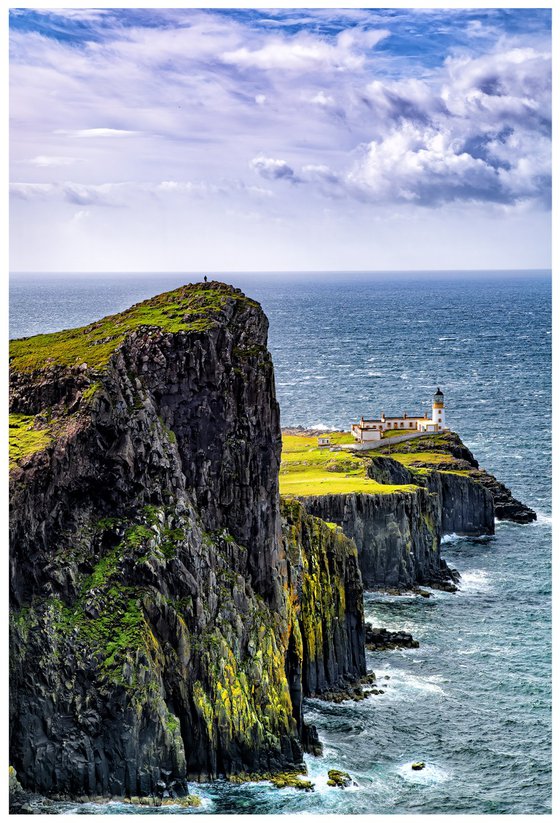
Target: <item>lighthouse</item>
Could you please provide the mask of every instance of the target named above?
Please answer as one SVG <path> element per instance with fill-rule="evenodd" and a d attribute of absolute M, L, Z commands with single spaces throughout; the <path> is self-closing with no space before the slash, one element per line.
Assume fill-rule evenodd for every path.
<path fill-rule="evenodd" d="M 433 397 L 432 410 L 432 421 L 438 425 L 438 430 L 445 429 L 444 395 L 438 387 Z"/>

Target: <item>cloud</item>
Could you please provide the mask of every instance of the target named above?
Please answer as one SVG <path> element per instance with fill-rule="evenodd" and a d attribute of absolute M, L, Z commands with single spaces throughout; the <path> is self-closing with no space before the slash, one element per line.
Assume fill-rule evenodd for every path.
<path fill-rule="evenodd" d="M 119 184 L 107 183 L 92 185 L 88 185 L 76 182 L 52 183 L 45 183 L 28 182 L 24 183 L 10 183 L 10 195 L 25 201 L 44 200 L 62 201 L 81 206 L 118 206 L 123 204 L 122 194 L 131 188 L 131 184 Z M 136 188 L 133 183 L 132 188 Z"/>
<path fill-rule="evenodd" d="M 26 161 L 30 164 L 37 167 L 44 168 L 59 166 L 65 166 L 73 164 L 76 158 L 63 156 L 52 156 L 40 155 Z"/>
<path fill-rule="evenodd" d="M 111 9 L 98 8 L 86 9 L 73 8 L 57 9 L 44 9 L 38 8 L 33 10 L 35 14 L 51 18 L 59 18 L 66 19 L 78 22 L 95 22 L 101 20 L 111 13 Z M 10 14 L 19 14 L 22 10 L 14 10 L 10 9 Z"/>
<path fill-rule="evenodd" d="M 64 202 L 80 206 L 125 207 L 134 204 L 140 198 L 155 199 L 166 199 L 172 197 L 182 197 L 194 199 L 211 198 L 218 196 L 228 197 L 240 193 L 252 198 L 267 199 L 274 197 L 273 191 L 258 186 L 248 185 L 238 180 L 225 182 L 220 185 L 201 180 L 166 180 L 157 182 L 140 182 L 130 181 L 115 183 L 109 182 L 94 184 L 86 184 L 74 181 L 66 181 L 62 183 L 15 182 L 10 185 L 10 194 L 17 199 L 30 201 L 45 200 Z"/>
<path fill-rule="evenodd" d="M 79 223 L 91 217 L 91 211 L 87 209 L 80 209 L 75 212 L 70 221 L 75 224 Z"/>
<path fill-rule="evenodd" d="M 43 200 L 48 199 L 51 194 L 57 189 L 56 185 L 51 183 L 22 183 L 14 182 L 10 184 L 10 195 L 19 199 L 28 201 L 40 199 Z"/>
<path fill-rule="evenodd" d="M 93 128 L 68 130 L 60 129 L 55 131 L 55 133 L 71 137 L 84 138 L 110 138 L 114 137 L 118 138 L 135 136 L 139 132 L 130 130 L 101 127 Z"/>
<path fill-rule="evenodd" d="M 534 16 L 534 29 L 507 31 L 516 14 L 455 10 L 452 23 L 442 13 L 394 10 L 240 10 L 225 12 L 192 9 L 66 10 L 41 13 L 37 9 L 14 16 L 11 49 L 13 163 L 18 175 L 38 169 L 37 180 L 14 181 L 13 197 L 30 200 L 53 199 L 87 208 L 175 198 L 236 198 L 242 211 L 257 195 L 271 214 L 291 214 L 297 202 L 305 213 L 309 197 L 346 199 L 355 204 L 417 204 L 434 210 L 448 203 L 490 202 L 507 205 L 528 201 L 539 207 L 550 197 L 550 46 L 546 26 Z M 269 184 L 259 195 L 254 174 Z M 416 49 L 429 34 L 433 48 Z M 69 184 L 67 166 L 73 164 L 76 170 Z M 46 26 L 50 15 L 58 24 Z"/>
<path fill-rule="evenodd" d="M 287 162 L 283 160 L 260 156 L 251 160 L 250 165 L 255 172 L 265 179 L 270 180 L 286 180 L 292 183 L 300 182 L 293 169 Z"/>
<path fill-rule="evenodd" d="M 334 106 L 335 102 L 334 98 L 330 95 L 325 93 L 325 91 L 321 89 L 310 98 L 310 102 L 318 105 L 327 107 Z"/>
<path fill-rule="evenodd" d="M 365 30 L 357 27 L 341 31 L 333 42 L 326 39 L 304 33 L 298 33 L 292 36 L 269 36 L 260 47 L 253 49 L 243 46 L 232 51 L 225 52 L 221 57 L 224 62 L 246 69 L 279 70 L 295 72 L 339 70 L 348 71 L 359 69 L 364 65 L 367 51 L 389 35 L 388 30 Z"/>

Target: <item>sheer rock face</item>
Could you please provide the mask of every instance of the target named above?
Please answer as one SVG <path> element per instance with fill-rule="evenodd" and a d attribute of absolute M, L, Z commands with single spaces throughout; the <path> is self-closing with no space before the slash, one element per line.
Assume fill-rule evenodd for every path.
<path fill-rule="evenodd" d="M 298 623 L 302 641 L 302 685 L 304 694 L 320 693 L 335 685 L 339 686 L 350 680 L 355 680 L 366 673 L 364 644 L 365 637 L 362 582 L 356 545 L 344 535 L 341 529 L 308 514 L 302 504 L 292 499 L 282 501 L 281 511 L 285 518 L 283 531 L 285 548 L 288 559 L 289 576 L 295 619 Z"/>
<path fill-rule="evenodd" d="M 220 292 L 220 306 L 208 328 L 181 331 L 146 325 L 128 332 L 103 368 L 48 365 L 33 372 L 13 371 L 12 412 L 36 416 L 34 425 L 48 425 L 54 436 L 46 447 L 18 461 L 11 473 L 11 760 L 25 789 L 60 795 L 146 795 L 175 780 L 186 792 L 186 781 L 242 772 L 279 770 L 302 761 L 301 739 L 309 737 L 301 713 L 301 701 L 310 683 L 333 684 L 363 669 L 363 612 L 355 546 L 301 512 L 297 531 L 286 521 L 282 537 L 278 489 L 278 471 L 281 441 L 271 359 L 266 348 L 267 322 L 259 306 L 229 287 L 209 282 L 207 289 Z M 331 582 L 321 613 L 308 598 L 316 593 L 316 579 Z"/>
<path fill-rule="evenodd" d="M 433 471 L 428 477 L 428 489 L 437 495 L 439 514 L 439 534 L 454 534 L 472 536 L 491 535 L 495 532 L 494 521 L 495 511 L 493 498 L 490 492 L 481 484 L 472 480 L 469 476 Z"/>
<path fill-rule="evenodd" d="M 22 501 L 13 497 L 15 543 L 20 543 L 17 527 L 24 525 L 26 540 L 39 545 L 79 526 L 84 507 L 92 506 L 103 514 L 117 515 L 143 503 L 164 503 L 166 495 L 188 491 L 204 525 L 211 529 L 226 528 L 247 550 L 248 573 L 259 594 L 273 596 L 278 589 L 277 575 L 269 572 L 276 565 L 279 542 L 278 471 L 281 440 L 271 358 L 266 349 L 267 319 L 252 301 L 233 300 L 225 305 L 212 328 L 201 333 L 170 333 L 154 327 L 132 332 L 118 349 L 101 379 L 100 387 L 84 410 L 75 370 L 54 370 L 41 375 L 15 374 L 12 381 L 12 410 L 35 414 L 53 409 L 52 399 L 62 399 L 65 409 L 78 408 L 66 421 L 67 433 L 36 461 L 44 466 L 26 468 L 22 495 L 32 502 L 27 517 L 21 517 Z M 79 503 L 78 512 L 53 501 L 64 491 Z"/>
<path fill-rule="evenodd" d="M 364 587 L 368 589 L 387 587 L 406 587 L 449 579 L 449 574 L 445 574 L 446 567 L 440 556 L 439 508 L 437 498 L 425 489 L 420 488 L 414 492 L 396 492 L 389 494 L 362 494 L 330 495 L 303 499 L 304 505 L 310 513 L 340 525 L 347 536 L 355 541 L 358 549 L 360 566 Z"/>
<path fill-rule="evenodd" d="M 310 513 L 341 526 L 348 537 L 355 541 L 358 548 L 360 565 L 364 588 L 369 589 L 390 587 L 407 588 L 419 585 L 440 585 L 455 579 L 440 554 L 441 537 L 445 534 L 481 535 L 494 533 L 494 507 L 492 494 L 479 483 L 462 475 L 433 471 L 425 478 L 419 478 L 427 485 L 411 492 L 395 492 L 388 494 L 350 494 L 305 498 L 303 502 Z M 418 483 L 419 479 L 396 461 L 378 456 L 370 474 L 385 483 Z"/>

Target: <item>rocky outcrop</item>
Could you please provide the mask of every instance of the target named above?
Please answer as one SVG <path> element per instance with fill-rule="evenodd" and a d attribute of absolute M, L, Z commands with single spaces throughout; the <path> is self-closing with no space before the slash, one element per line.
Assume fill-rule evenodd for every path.
<path fill-rule="evenodd" d="M 486 489 L 491 494 L 494 505 L 495 517 L 499 520 L 507 520 L 521 524 L 526 524 L 535 521 L 537 518 L 536 512 L 518 500 L 514 498 L 510 490 L 492 475 L 484 471 L 471 471 L 470 476 Z"/>
<path fill-rule="evenodd" d="M 382 484 L 393 484 L 398 485 L 415 484 L 418 482 L 413 473 L 400 463 L 389 457 L 385 457 L 373 456 L 367 460 L 367 467 L 366 469 L 368 477 Z"/>
<path fill-rule="evenodd" d="M 367 475 L 382 484 L 417 484 L 416 491 L 367 494 L 330 495 L 302 498 L 308 512 L 340 525 L 346 535 L 355 541 L 359 551 L 360 567 L 365 588 L 412 588 L 421 584 L 453 591 L 459 575 L 448 567 L 440 554 L 441 536 L 452 533 L 477 536 L 494 533 L 494 502 L 491 492 L 472 477 L 456 472 L 434 470 L 432 466 L 426 474 L 414 473 L 397 461 L 388 457 L 376 456 L 368 462 Z"/>
<path fill-rule="evenodd" d="M 483 496 L 465 482 L 449 480 L 444 492 L 447 496 L 446 509 L 451 513 L 454 506 L 453 497 L 458 495 L 459 499 L 454 515 L 444 517 L 449 521 L 456 519 L 459 524 L 458 528 L 444 525 L 444 532 L 453 532 L 464 534 L 492 534 L 494 530 L 490 523 L 490 519 L 507 520 L 523 524 L 536 520 L 537 516 L 532 509 L 513 497 L 511 491 L 491 474 L 480 467 L 472 453 L 462 442 L 459 436 L 452 431 L 416 439 L 410 442 L 384 446 L 383 451 L 388 455 L 395 452 L 406 453 L 414 452 L 416 459 L 409 463 L 410 469 L 423 469 L 430 472 L 441 471 L 447 475 L 464 476 L 488 491 L 493 501 L 494 513 L 491 518 Z M 454 458 L 451 466 L 445 459 L 440 463 L 434 462 L 434 452 Z M 472 499 L 472 506 L 467 500 L 465 513 L 461 514 L 460 498 L 466 496 Z M 388 457 L 372 458 L 372 472 L 376 472 L 375 465 L 376 461 L 387 459 L 393 464 L 398 462 Z M 481 504 L 480 517 L 477 517 L 477 495 Z M 422 452 L 429 452 L 429 460 L 422 460 Z M 418 479 L 405 481 L 391 480 L 384 482 L 418 482 Z M 482 523 L 478 532 L 477 520 Z M 462 520 L 465 524 L 463 528 L 460 524 Z"/>
<path fill-rule="evenodd" d="M 15 461 L 11 473 L 11 583 L 10 758 L 25 789 L 65 796 L 158 796 L 172 785 L 174 793 L 187 795 L 187 781 L 248 772 L 276 772 L 302 762 L 302 745 L 317 747 L 316 733 L 302 722 L 301 701 L 311 683 L 320 688 L 363 671 L 363 616 L 356 550 L 346 538 L 292 506 L 285 514 L 284 537 L 279 507 L 278 474 L 281 441 L 271 359 L 266 347 L 267 322 L 259 306 L 231 287 L 212 283 L 179 289 L 87 328 L 16 343 L 12 351 L 11 410 L 26 420 L 27 431 L 48 431 L 47 442 Z"/>
<path fill-rule="evenodd" d="M 366 638 L 366 648 L 373 651 L 391 650 L 397 648 L 419 648 L 419 642 L 409 633 L 400 631 L 394 632 L 382 627 L 373 627 L 370 623 L 366 623 L 365 640 Z"/>

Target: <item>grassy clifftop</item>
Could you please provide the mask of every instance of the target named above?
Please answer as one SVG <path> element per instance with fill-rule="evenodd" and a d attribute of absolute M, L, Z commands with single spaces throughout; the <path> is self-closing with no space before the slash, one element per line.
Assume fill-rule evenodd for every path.
<path fill-rule="evenodd" d="M 31 372 L 50 366 L 79 366 L 85 363 L 89 368 L 98 369 L 106 365 L 115 348 L 124 340 L 126 334 L 142 326 L 156 326 L 170 332 L 191 331 L 202 331 L 212 326 L 220 312 L 231 299 L 257 306 L 255 302 L 230 286 L 217 282 L 190 284 L 139 303 L 121 313 L 109 316 L 83 327 L 10 341 L 10 369 L 21 372 Z"/>
<path fill-rule="evenodd" d="M 368 494 L 391 493 L 397 491 L 414 491 L 417 487 L 413 485 L 390 485 L 380 483 L 367 477 L 367 459 L 348 450 L 332 451 L 328 448 L 318 448 L 317 437 L 311 436 L 284 434 L 280 475 L 280 491 L 282 495 L 299 497 L 320 495 L 362 493 Z M 349 445 L 355 441 L 349 433 L 336 432 L 329 434 L 332 444 L 340 446 Z"/>
<path fill-rule="evenodd" d="M 389 442 L 376 450 L 375 454 L 381 457 L 390 457 L 412 471 L 423 473 L 434 469 L 456 474 L 468 474 L 477 464 L 472 455 L 462 442 L 456 433 L 448 431 L 436 434 L 426 434 L 425 436 L 393 444 Z"/>

